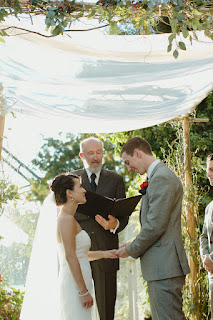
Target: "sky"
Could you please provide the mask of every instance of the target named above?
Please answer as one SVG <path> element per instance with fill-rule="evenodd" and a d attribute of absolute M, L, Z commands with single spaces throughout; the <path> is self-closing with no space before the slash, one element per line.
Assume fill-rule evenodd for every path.
<path fill-rule="evenodd" d="M 31 161 L 36 157 L 40 149 L 44 143 L 43 137 L 50 137 L 57 138 L 59 131 L 55 130 L 54 131 L 54 127 L 46 126 L 38 119 L 25 116 L 17 113 L 15 119 L 10 112 L 5 118 L 5 122 L 4 135 L 3 146 L 17 158 L 25 165 L 31 169 L 32 169 Z M 20 177 L 20 175 L 16 174 L 14 170 L 7 168 L 6 172 L 8 173 L 13 183 L 17 183 L 23 186 L 27 184 L 26 180 Z M 6 153 L 2 150 L 2 157 L 7 157 Z M 39 176 L 39 172 L 34 172 L 37 173 Z"/>

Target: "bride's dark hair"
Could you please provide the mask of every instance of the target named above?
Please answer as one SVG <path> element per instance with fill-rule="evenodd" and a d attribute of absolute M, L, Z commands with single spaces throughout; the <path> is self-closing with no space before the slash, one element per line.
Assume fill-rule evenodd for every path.
<path fill-rule="evenodd" d="M 80 179 L 79 178 L 77 175 L 68 173 L 64 173 L 60 174 L 55 177 L 50 185 L 50 190 L 52 190 L 53 191 L 55 195 L 56 205 L 58 206 L 62 205 L 67 202 L 66 191 L 67 189 L 72 190 L 74 189 L 75 181 L 76 179 Z"/>

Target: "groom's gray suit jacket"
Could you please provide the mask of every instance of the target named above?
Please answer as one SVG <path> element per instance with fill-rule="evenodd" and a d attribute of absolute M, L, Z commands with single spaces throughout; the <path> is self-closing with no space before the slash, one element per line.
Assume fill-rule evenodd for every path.
<path fill-rule="evenodd" d="M 177 177 L 167 166 L 161 162 L 156 165 L 149 178 L 149 182 L 146 194 L 142 197 L 141 214 L 141 230 L 139 234 L 131 244 L 126 249 L 129 254 L 133 257 L 136 258 L 140 257 L 143 276 L 146 281 L 152 281 L 166 279 L 185 275 L 190 272 L 183 244 L 181 232 L 181 215 L 183 190 L 181 182 Z"/>

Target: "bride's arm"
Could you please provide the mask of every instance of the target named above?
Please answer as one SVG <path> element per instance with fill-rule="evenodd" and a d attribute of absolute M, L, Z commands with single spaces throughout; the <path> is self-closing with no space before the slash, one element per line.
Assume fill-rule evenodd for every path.
<path fill-rule="evenodd" d="M 79 295 L 82 295 L 88 292 L 82 273 L 79 261 L 76 255 L 76 224 L 75 220 L 73 216 L 67 216 L 69 215 L 65 216 L 61 216 L 58 220 L 58 226 L 60 235 L 64 246 L 66 259 L 68 263 L 70 270 L 77 285 L 79 291 Z M 87 306 L 91 307 L 92 303 L 92 298 L 89 293 L 88 295 L 84 296 L 83 300 L 87 300 Z"/>
<path fill-rule="evenodd" d="M 99 251 L 89 251 L 88 253 L 88 257 L 89 261 L 92 261 L 101 259 L 105 258 L 103 259 L 116 259 L 119 257 L 115 254 L 116 250 L 114 248 L 113 250 Z"/>

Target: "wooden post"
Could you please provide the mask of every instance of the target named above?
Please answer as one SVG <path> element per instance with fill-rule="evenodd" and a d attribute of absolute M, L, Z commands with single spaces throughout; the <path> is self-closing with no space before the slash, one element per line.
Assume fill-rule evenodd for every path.
<path fill-rule="evenodd" d="M 190 139 L 190 121 L 189 117 L 184 117 L 183 122 L 184 147 L 184 158 L 185 180 L 185 185 L 187 201 L 186 214 L 187 224 L 190 241 L 191 245 L 195 240 L 195 226 L 194 209 L 194 205 L 190 198 L 191 196 L 191 186 L 193 185 L 191 167 L 191 162 Z M 190 268 L 190 273 L 189 278 L 192 296 L 192 301 L 193 301 L 196 294 L 197 282 L 197 271 L 198 273 L 197 267 L 194 262 L 192 257 L 194 252 L 190 252 L 192 253 L 188 256 Z M 192 319 L 198 319 L 196 315 L 191 318 Z"/>
<path fill-rule="evenodd" d="M 5 116 L 0 116 L 0 162 L 1 160 L 2 147 L 3 141 L 4 132 Z"/>
<path fill-rule="evenodd" d="M 129 320 L 138 320 L 138 316 L 137 297 L 137 278 L 136 261 L 132 258 L 128 258 L 128 286 L 129 304 Z"/>

